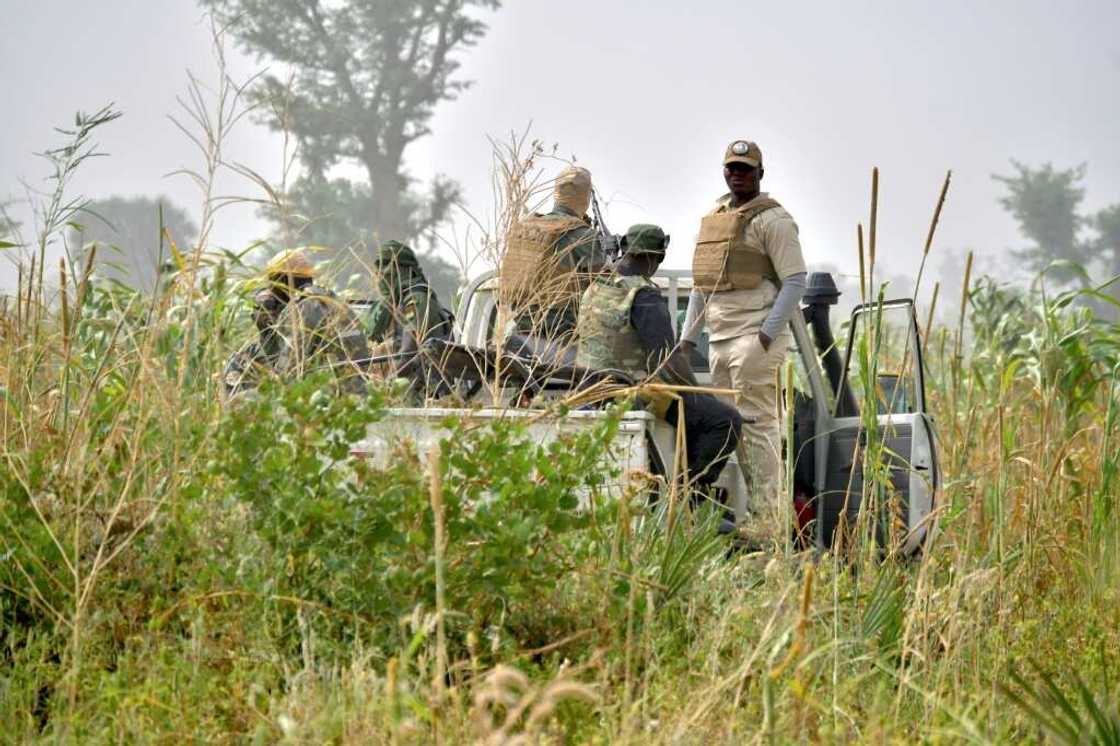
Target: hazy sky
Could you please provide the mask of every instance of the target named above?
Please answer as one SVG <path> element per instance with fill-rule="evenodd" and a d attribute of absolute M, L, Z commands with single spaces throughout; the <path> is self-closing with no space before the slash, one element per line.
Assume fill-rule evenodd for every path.
<path fill-rule="evenodd" d="M 855 266 L 855 224 L 867 217 L 871 167 L 881 168 L 880 253 L 893 272 L 908 272 L 916 263 L 944 172 L 952 168 L 954 179 L 931 263 L 964 246 L 994 256 L 1022 242 L 996 202 L 1001 187 L 989 175 L 1009 170 L 1009 158 L 1064 167 L 1086 162 L 1087 208 L 1120 202 L 1120 4 L 1116 0 L 1068 3 L 1007 1 L 753 3 L 733 0 L 616 2 L 604 0 L 509 0 L 488 18 L 491 29 L 479 46 L 464 53 L 460 76 L 477 81 L 461 98 L 438 108 L 431 135 L 406 152 L 410 171 L 424 182 L 438 171 L 462 181 L 470 210 L 484 217 L 491 212 L 489 135 L 502 137 L 531 123 L 533 135 L 590 168 L 610 207 L 606 220 L 617 233 L 633 222 L 660 222 L 674 237 L 668 264 L 686 267 L 700 216 L 723 191 L 720 157 L 730 139 L 749 138 L 761 143 L 766 165 L 764 185 L 798 220 L 808 263 Z M 115 101 L 126 115 L 103 131 L 100 142 L 112 157 L 89 164 L 78 185 L 90 197 L 165 193 L 198 217 L 200 200 L 188 180 L 164 174 L 200 162 L 190 143 L 169 121 L 191 69 L 205 81 L 214 81 L 208 24 L 190 0 L 104 0 L 97 2 L 1 0 L 5 25 L 0 81 L 6 106 L 0 126 L 0 197 L 23 198 L 20 178 L 41 186 L 46 166 L 31 154 L 59 141 L 50 128 L 72 122 L 73 112 Z M 281 162 L 281 141 L 262 127 L 246 120 L 227 144 L 227 155 L 276 178 Z M 222 213 L 214 239 L 235 249 L 264 234 L 265 227 L 246 206 Z M 231 54 L 233 72 L 243 78 L 260 67 L 253 59 Z M 252 194 L 249 184 L 226 177 L 221 192 Z"/>

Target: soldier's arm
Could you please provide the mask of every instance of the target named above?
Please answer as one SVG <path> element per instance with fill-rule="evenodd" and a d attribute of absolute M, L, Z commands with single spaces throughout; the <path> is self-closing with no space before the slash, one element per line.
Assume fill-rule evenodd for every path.
<path fill-rule="evenodd" d="M 582 272 L 595 273 L 603 271 L 608 264 L 609 260 L 604 251 L 599 236 L 591 227 L 570 230 L 557 241 L 557 248 L 566 258 L 571 268 Z"/>
<path fill-rule="evenodd" d="M 414 330 L 417 338 L 421 340 L 425 339 L 430 335 L 437 332 L 442 320 L 440 304 L 431 288 L 427 286 L 417 286 L 410 291 L 411 299 L 414 305 Z"/>
<path fill-rule="evenodd" d="M 675 339 L 667 306 L 658 290 L 651 288 L 643 288 L 636 294 L 631 309 L 631 324 L 635 329 L 645 354 L 647 370 L 650 374 L 660 373 L 667 382 L 682 385 L 698 385 L 684 349 L 675 345 Z"/>
<path fill-rule="evenodd" d="M 806 289 L 806 272 L 800 272 L 783 278 L 781 288 L 775 300 L 770 313 L 764 321 L 759 333 L 764 336 L 763 343 L 764 347 L 768 349 L 769 343 L 781 333 L 797 310 Z"/>
<path fill-rule="evenodd" d="M 783 330 L 797 310 L 806 287 L 806 268 L 799 240 L 798 229 L 794 220 L 783 211 L 780 216 L 766 222 L 761 227 L 763 234 L 763 243 L 782 285 L 770 313 L 763 323 L 759 336 L 764 349 L 769 349 L 770 344 Z"/>
<path fill-rule="evenodd" d="M 223 380 L 227 394 L 234 394 L 256 385 L 260 376 L 259 368 L 268 362 L 258 342 L 250 341 L 242 346 L 228 361 L 223 372 Z"/>
<path fill-rule="evenodd" d="M 368 337 L 375 342 L 382 342 L 386 337 L 392 324 L 392 315 L 391 310 L 386 303 L 379 300 L 373 302 L 370 312 L 363 314 L 362 323 Z"/>
<path fill-rule="evenodd" d="M 693 288 L 690 293 L 684 322 L 681 328 L 681 342 L 687 346 L 695 347 L 702 333 L 706 317 L 706 309 L 707 299 L 700 290 Z"/>

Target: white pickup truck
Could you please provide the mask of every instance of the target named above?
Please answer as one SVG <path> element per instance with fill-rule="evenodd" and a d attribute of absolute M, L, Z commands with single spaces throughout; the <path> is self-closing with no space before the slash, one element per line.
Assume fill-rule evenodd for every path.
<path fill-rule="evenodd" d="M 864 493 L 862 448 L 867 437 L 860 413 L 861 404 L 848 381 L 851 354 L 842 359 L 833 340 L 827 311 L 839 295 L 830 274 L 812 273 L 802 312 L 791 319 L 796 386 L 792 442 L 785 443 L 785 453 L 795 458 L 788 498 L 800 524 L 819 549 L 830 547 L 839 524 L 855 525 Z M 918 553 L 933 529 L 932 518 L 941 477 L 932 420 L 926 411 L 922 349 L 913 303 L 908 299 L 855 308 L 849 326 L 848 351 L 869 314 L 882 313 L 882 328 L 892 329 L 898 371 L 878 377 L 876 418 L 889 464 L 893 521 L 880 518 L 881 536 L 887 536 L 887 523 L 903 530 L 897 546 L 903 554 Z M 395 441 L 407 437 L 423 450 L 447 435 L 441 424 L 449 416 L 481 421 L 497 418 L 522 418 L 535 441 L 555 438 L 557 433 L 593 427 L 606 415 L 600 411 L 571 411 L 562 415 L 511 406 L 516 393 L 496 383 L 495 340 L 498 331 L 497 278 L 491 271 L 465 285 L 456 314 L 455 342 L 442 344 L 440 357 L 474 384 L 467 387 L 470 408 L 399 408 L 371 427 L 365 440 L 353 446 L 355 455 L 378 460 L 387 459 Z M 674 476 L 675 428 L 643 411 L 626 413 L 603 466 L 615 466 L 624 479 L 633 469 L 670 477 Z M 660 271 L 654 278 L 669 305 L 674 326 L 683 319 L 691 284 L 689 271 Z M 717 484 L 725 489 L 738 520 L 747 520 L 752 501 L 735 458 L 726 465 Z M 691 363 L 701 383 L 710 381 L 705 333 Z M 537 391 L 570 390 L 572 379 L 561 376 L 535 380 Z"/>

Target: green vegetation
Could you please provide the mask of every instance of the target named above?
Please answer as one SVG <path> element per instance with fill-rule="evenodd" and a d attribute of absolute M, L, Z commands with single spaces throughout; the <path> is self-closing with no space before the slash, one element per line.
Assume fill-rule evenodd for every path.
<path fill-rule="evenodd" d="M 154 295 L 97 280 L 88 261 L 43 271 L 42 256 L 83 203 L 64 194 L 96 128 L 114 116 L 108 110 L 79 120 L 71 143 L 58 151 L 58 183 L 30 266 L 0 316 L 0 418 L 4 455 L 0 489 L 0 737 L 14 741 L 453 743 L 616 743 L 925 741 L 1116 743 L 1120 657 L 1120 449 L 1116 448 L 1120 385 L 1120 330 L 1079 303 L 1090 290 L 1050 297 L 967 280 L 962 304 L 973 335 L 936 327 L 927 341 L 930 397 L 940 432 L 944 473 L 938 536 L 917 562 L 881 561 L 878 550 L 858 542 L 842 556 L 805 554 L 727 555 L 706 514 L 676 519 L 648 508 L 637 486 L 621 499 L 610 499 L 593 464 L 616 424 L 548 446 L 534 443 L 514 424 L 455 429 L 433 455 L 402 447 L 385 470 L 350 458 L 349 445 L 386 410 L 388 391 L 361 398 L 333 398 L 315 379 L 269 388 L 237 407 L 223 403 L 217 371 L 250 327 L 233 257 L 164 247 L 177 266 Z M 875 371 L 873 331 L 863 342 L 864 370 Z M 575 491 L 590 491 L 593 510 L 576 510 Z"/>

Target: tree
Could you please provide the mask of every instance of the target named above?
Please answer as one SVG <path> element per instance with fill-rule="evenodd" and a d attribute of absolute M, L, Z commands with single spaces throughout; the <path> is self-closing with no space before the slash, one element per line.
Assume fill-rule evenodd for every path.
<path fill-rule="evenodd" d="M 1098 259 L 1104 263 L 1108 279 L 1120 275 L 1120 203 L 1101 210 L 1092 217 L 1090 222 L 1097 235 L 1091 242 L 1093 252 Z M 1113 295 L 1120 294 L 1120 286 L 1114 285 L 1111 290 Z"/>
<path fill-rule="evenodd" d="M 186 211 L 174 205 L 165 197 L 114 197 L 90 201 L 84 210 L 86 215 L 80 230 L 71 230 L 70 242 L 84 250 L 90 243 L 98 244 L 96 259 L 98 275 L 113 277 L 135 288 L 151 292 L 156 286 L 161 262 L 168 259 L 169 253 L 164 242 L 164 256 L 160 257 L 161 237 L 160 211 L 162 206 L 162 226 L 176 243 L 182 246 L 190 243 L 197 235 L 198 229 Z"/>
<path fill-rule="evenodd" d="M 453 77 L 459 65 L 454 52 L 479 42 L 487 26 L 469 12 L 473 8 L 499 8 L 498 0 L 201 0 L 233 33 L 247 52 L 291 70 L 290 81 L 267 73 L 253 94 L 269 127 L 290 132 L 298 142 L 302 173 L 289 191 L 287 211 L 311 220 L 299 233 L 299 242 L 339 247 L 391 238 L 409 241 L 442 222 L 459 194 L 456 183 L 438 176 L 426 196 L 410 190 L 415 181 L 403 167 L 406 146 L 431 132 L 429 123 L 437 103 L 454 99 L 471 84 Z M 331 173 L 337 166 L 357 166 L 366 174 L 364 184 Z"/>
<path fill-rule="evenodd" d="M 1087 220 L 1077 212 L 1085 194 L 1081 182 L 1085 175 L 1085 165 L 1057 171 L 1049 162 L 1035 169 L 1012 159 L 1016 174 L 1009 176 L 993 175 L 994 179 L 1007 186 L 1008 194 L 1000 199 L 1000 203 L 1017 220 L 1021 233 L 1034 244 L 1014 254 L 1028 262 L 1030 268 L 1037 273 L 1054 261 L 1063 259 L 1086 267 L 1091 259 L 1090 246 L 1078 237 Z M 1073 278 L 1073 273 L 1057 270 L 1053 276 L 1067 280 Z"/>

